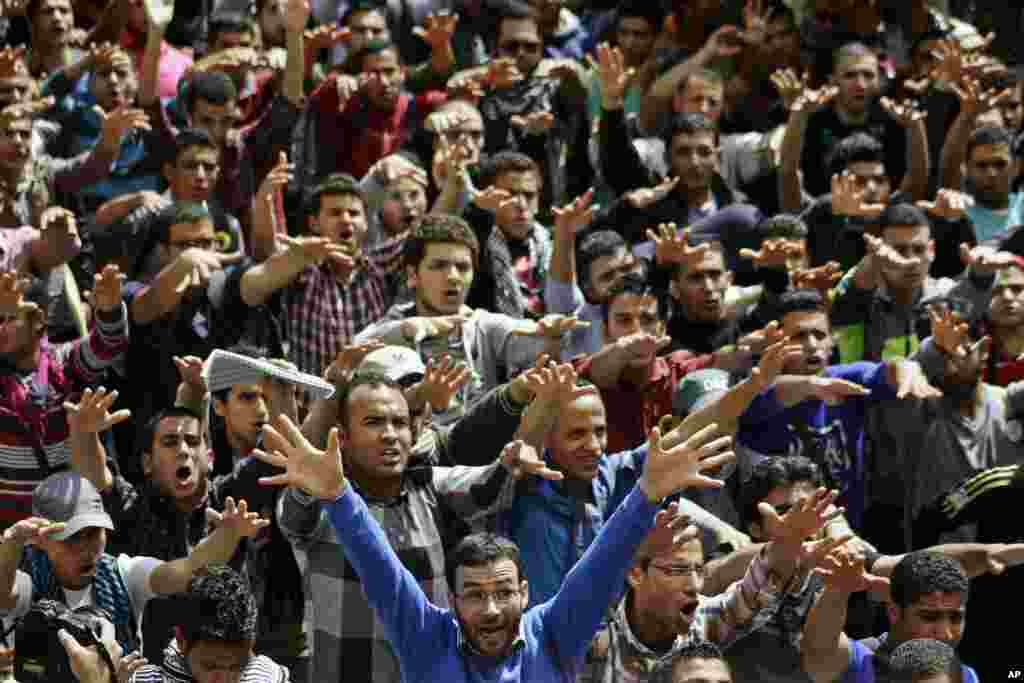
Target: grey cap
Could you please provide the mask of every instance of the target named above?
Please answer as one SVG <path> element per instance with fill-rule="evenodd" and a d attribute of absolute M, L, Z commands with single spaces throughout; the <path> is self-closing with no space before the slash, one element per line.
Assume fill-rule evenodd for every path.
<path fill-rule="evenodd" d="M 245 356 L 221 349 L 215 349 L 205 363 L 204 373 L 210 393 L 228 389 L 237 384 L 255 384 L 270 378 L 298 386 L 307 390 L 314 399 L 328 399 L 334 394 L 334 388 L 332 384 L 316 376 L 264 359 Z"/>
<path fill-rule="evenodd" d="M 384 376 L 395 382 L 418 381 L 425 375 L 426 367 L 419 353 L 411 348 L 395 345 L 390 345 L 372 352 L 365 357 L 359 367 L 359 372 L 379 374 Z"/>
<path fill-rule="evenodd" d="M 54 523 L 64 523 L 66 529 L 50 537 L 64 541 L 85 528 L 98 527 L 113 531 L 114 527 L 113 521 L 105 509 L 99 492 L 91 482 L 75 472 L 66 471 L 52 475 L 39 484 L 33 492 L 32 505 L 33 515 L 44 518 Z"/>
<path fill-rule="evenodd" d="M 719 369 L 709 368 L 687 374 L 679 383 L 673 397 L 673 413 L 678 416 L 685 416 L 702 408 L 726 393 L 730 385 L 730 377 L 728 372 Z"/>

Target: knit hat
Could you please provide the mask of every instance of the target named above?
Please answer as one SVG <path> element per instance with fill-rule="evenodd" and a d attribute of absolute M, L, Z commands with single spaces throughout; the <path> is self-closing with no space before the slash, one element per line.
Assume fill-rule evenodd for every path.
<path fill-rule="evenodd" d="M 54 540 L 64 541 L 85 528 L 98 527 L 114 531 L 113 520 L 105 510 L 100 494 L 91 482 L 75 472 L 66 471 L 52 475 L 39 484 L 33 492 L 32 504 L 34 516 L 41 517 L 55 523 L 65 523 L 64 530 L 51 536 Z"/>
<path fill-rule="evenodd" d="M 314 400 L 330 399 L 334 392 L 333 385 L 313 375 L 280 365 L 266 359 L 252 358 L 216 348 L 211 354 L 205 363 L 204 373 L 210 393 L 226 390 L 237 384 L 252 384 L 259 383 L 269 378 L 299 386 L 307 390 Z"/>

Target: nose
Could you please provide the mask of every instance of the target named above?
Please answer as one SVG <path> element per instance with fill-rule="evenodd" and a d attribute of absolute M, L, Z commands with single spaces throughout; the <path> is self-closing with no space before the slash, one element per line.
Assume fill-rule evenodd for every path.
<path fill-rule="evenodd" d="M 501 613 L 500 612 L 495 595 L 487 595 L 484 600 L 484 603 L 482 607 L 482 613 L 488 615 Z"/>

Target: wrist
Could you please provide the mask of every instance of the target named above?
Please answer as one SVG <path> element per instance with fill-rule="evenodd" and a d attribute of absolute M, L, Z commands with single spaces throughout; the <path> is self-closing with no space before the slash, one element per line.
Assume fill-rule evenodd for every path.
<path fill-rule="evenodd" d="M 514 380 L 507 385 L 506 390 L 508 399 L 513 403 L 519 406 L 524 406 L 530 403 L 533 397 L 529 389 L 520 383 Z"/>

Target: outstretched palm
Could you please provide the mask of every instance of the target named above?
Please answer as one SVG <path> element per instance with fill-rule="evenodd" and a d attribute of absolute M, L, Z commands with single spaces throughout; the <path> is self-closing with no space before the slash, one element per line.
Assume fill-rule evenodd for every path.
<path fill-rule="evenodd" d="M 717 424 L 711 424 L 697 432 L 680 445 L 667 449 L 662 448 L 660 431 L 657 427 L 651 430 L 648 441 L 648 450 L 641 485 L 649 500 L 658 501 L 677 491 L 689 488 L 720 488 L 724 485 L 722 481 L 710 477 L 704 474 L 735 459 L 734 452 L 726 450 L 732 445 L 732 439 L 726 436 L 715 438 L 719 433 Z"/>
<path fill-rule="evenodd" d="M 326 452 L 315 448 L 302 434 L 298 427 L 286 416 L 282 415 L 274 420 L 274 425 L 264 425 L 264 443 L 271 453 L 257 450 L 252 454 L 261 461 L 286 470 L 283 474 L 259 479 L 262 485 L 277 486 L 294 486 L 317 498 L 331 500 L 337 498 L 344 490 L 346 484 L 337 428 L 330 430 Z"/>

